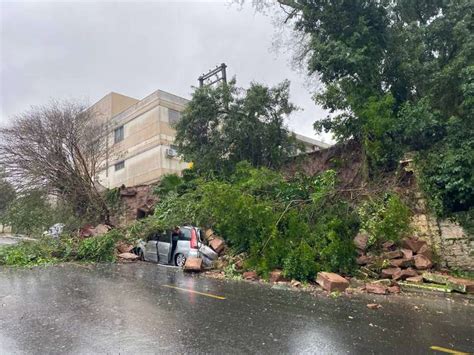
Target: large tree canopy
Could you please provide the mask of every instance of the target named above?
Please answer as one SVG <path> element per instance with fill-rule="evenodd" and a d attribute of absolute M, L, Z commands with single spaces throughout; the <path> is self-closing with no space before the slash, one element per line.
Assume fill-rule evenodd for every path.
<path fill-rule="evenodd" d="M 297 31 L 303 38 L 302 57 L 310 75 L 317 73 L 325 88 L 316 94 L 315 100 L 332 113 L 314 125 L 317 131 L 331 131 L 338 141 L 355 139 L 361 142 L 373 168 L 392 168 L 404 152 L 411 150 L 423 151 L 430 159 L 423 158 L 426 184 L 448 211 L 467 210 L 474 202 L 473 176 L 474 164 L 474 18 L 473 14 L 474 4 L 471 0 L 448 1 L 442 0 L 348 0 L 334 1 L 312 0 L 278 0 Z"/>
<path fill-rule="evenodd" d="M 237 88 L 234 80 L 229 83 L 214 87 L 204 87 L 196 89 L 181 119 L 176 125 L 177 133 L 176 142 L 185 160 L 193 162 L 196 170 L 223 173 L 230 171 L 239 161 L 247 160 L 254 166 L 279 167 L 292 152 L 296 150 L 295 140 L 285 127 L 284 120 L 297 108 L 289 100 L 289 82 L 286 81 L 274 87 L 270 88 L 260 84 L 252 83 L 248 89 Z"/>

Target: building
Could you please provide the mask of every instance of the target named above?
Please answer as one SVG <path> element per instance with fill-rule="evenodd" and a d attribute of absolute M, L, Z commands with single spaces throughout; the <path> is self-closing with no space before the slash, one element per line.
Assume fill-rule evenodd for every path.
<path fill-rule="evenodd" d="M 157 181 L 162 175 L 172 173 L 180 174 L 189 164 L 181 160 L 174 146 L 175 131 L 171 126 L 179 120 L 188 100 L 160 90 L 158 90 L 143 99 L 139 100 L 113 92 L 107 95 L 89 108 L 99 122 L 107 125 L 109 132 L 107 145 L 109 152 L 103 167 L 98 177 L 98 182 L 109 189 L 123 185 L 128 186 L 146 185 Z M 311 138 L 296 134 L 296 138 L 303 144 L 307 152 L 326 148 L 330 145 Z"/>

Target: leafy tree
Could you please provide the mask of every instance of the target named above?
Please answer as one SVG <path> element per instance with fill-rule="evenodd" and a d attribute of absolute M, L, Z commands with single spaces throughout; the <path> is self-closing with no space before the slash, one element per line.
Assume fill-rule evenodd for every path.
<path fill-rule="evenodd" d="M 210 172 L 225 173 L 233 170 L 237 162 L 246 160 L 254 166 L 263 166 L 271 168 L 279 167 L 285 160 L 297 148 L 294 138 L 284 126 L 284 121 L 296 108 L 289 100 L 289 82 L 287 81 L 271 88 L 253 82 L 248 89 L 237 88 L 234 80 L 229 83 L 216 87 L 206 86 L 195 90 L 182 118 L 176 126 L 177 131 L 176 142 L 185 160 L 193 162 L 195 169 L 199 172 Z"/>
<path fill-rule="evenodd" d="M 472 178 L 474 149 L 472 143 L 473 130 L 474 64 L 474 3 L 470 0 L 449 1 L 437 0 L 398 0 L 394 1 L 350 0 L 333 1 L 313 0 L 278 0 L 287 14 L 287 22 L 293 22 L 296 32 L 303 36 L 302 57 L 310 75 L 317 74 L 325 87 L 315 96 L 315 101 L 331 112 L 329 116 L 314 124 L 316 131 L 331 131 L 338 141 L 355 139 L 361 142 L 372 169 L 392 169 L 402 154 L 410 150 L 419 150 L 428 189 L 442 202 L 437 212 L 444 213 L 469 209 L 473 200 Z"/>

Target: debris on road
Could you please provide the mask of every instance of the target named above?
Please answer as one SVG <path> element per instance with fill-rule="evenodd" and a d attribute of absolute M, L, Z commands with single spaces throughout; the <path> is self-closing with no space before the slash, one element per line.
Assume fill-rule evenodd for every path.
<path fill-rule="evenodd" d="M 349 282 L 343 277 L 335 273 L 327 272 L 319 272 L 317 275 L 316 282 L 325 290 L 330 292 L 337 291 L 343 292 L 347 288 L 349 287 Z"/>
<path fill-rule="evenodd" d="M 367 304 L 367 307 L 370 309 L 379 309 L 383 307 L 379 304 L 373 303 L 369 304 Z"/>
<path fill-rule="evenodd" d="M 117 257 L 123 261 L 137 261 L 139 258 L 139 256 L 135 254 L 129 252 L 125 252 L 120 254 Z"/>
<path fill-rule="evenodd" d="M 202 270 L 202 264 L 203 260 L 200 258 L 192 257 L 188 257 L 186 260 L 184 267 L 184 270 L 187 271 L 191 271 L 198 272 Z"/>
<path fill-rule="evenodd" d="M 246 271 L 248 272 L 244 272 L 243 275 L 242 275 L 245 280 L 253 281 L 258 280 L 258 276 L 256 272 L 254 271 Z"/>
<path fill-rule="evenodd" d="M 283 271 L 281 270 L 277 269 L 270 272 L 269 277 L 270 282 L 274 282 L 272 283 L 283 281 L 288 281 L 283 275 Z"/>

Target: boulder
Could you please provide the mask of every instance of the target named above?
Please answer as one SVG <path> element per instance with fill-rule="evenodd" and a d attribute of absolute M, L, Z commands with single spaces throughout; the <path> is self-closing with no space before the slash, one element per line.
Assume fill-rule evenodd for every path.
<path fill-rule="evenodd" d="M 135 254 L 129 252 L 126 252 L 119 254 L 118 257 L 123 260 L 131 261 L 135 261 L 139 259 L 139 256 Z"/>
<path fill-rule="evenodd" d="M 359 232 L 356 236 L 353 241 L 357 249 L 362 250 L 366 250 L 368 241 L 368 234 L 364 232 Z"/>
<path fill-rule="evenodd" d="M 220 254 L 223 250 L 225 246 L 225 244 L 223 240 L 219 238 L 215 238 L 210 241 L 209 245 L 216 253 Z"/>
<path fill-rule="evenodd" d="M 376 294 L 387 294 L 388 292 L 388 287 L 380 283 L 369 283 L 365 285 L 366 292 Z"/>
<path fill-rule="evenodd" d="M 433 265 L 433 264 L 430 259 L 423 255 L 419 254 L 414 256 L 414 261 L 416 269 L 421 270 L 425 270 L 430 269 Z"/>
<path fill-rule="evenodd" d="M 422 246 L 426 244 L 426 242 L 422 240 L 412 237 L 410 238 L 406 238 L 402 240 L 402 246 L 407 249 L 409 249 L 416 253 L 417 253 Z"/>
<path fill-rule="evenodd" d="M 186 260 L 184 267 L 184 270 L 187 271 L 197 271 L 197 272 L 201 271 L 202 267 L 203 260 L 200 258 L 192 257 L 188 257 Z"/>
<path fill-rule="evenodd" d="M 433 253 L 430 247 L 426 244 L 422 245 L 424 246 L 421 246 L 417 253 L 418 255 L 422 255 L 431 260 L 433 259 Z"/>
<path fill-rule="evenodd" d="M 401 251 L 399 250 L 396 250 L 392 251 L 386 252 L 383 254 L 383 258 L 388 259 L 394 259 L 403 257 L 403 255 Z"/>
<path fill-rule="evenodd" d="M 381 273 L 381 277 L 384 278 L 393 278 L 393 275 L 402 271 L 401 270 L 399 267 L 393 267 L 395 268 L 390 268 L 382 269 Z"/>
<path fill-rule="evenodd" d="M 283 275 L 283 271 L 278 269 L 277 269 L 270 272 L 269 277 L 270 282 L 275 282 L 286 281 L 285 277 Z"/>
<path fill-rule="evenodd" d="M 413 251 L 410 249 L 402 248 L 401 251 L 403 255 L 403 258 L 406 259 L 411 259 L 413 256 Z"/>
<path fill-rule="evenodd" d="M 419 276 L 415 276 L 406 278 L 406 281 L 410 283 L 414 283 L 416 284 L 423 283 L 423 276 L 421 275 L 417 275 Z"/>
<path fill-rule="evenodd" d="M 404 280 L 410 277 L 414 277 L 418 276 L 418 274 L 415 269 L 410 268 L 408 268 L 404 270 L 400 270 L 399 272 L 394 273 L 392 277 L 394 281 L 395 280 Z"/>
<path fill-rule="evenodd" d="M 343 292 L 349 285 L 349 282 L 343 277 L 335 273 L 325 272 L 319 272 L 317 275 L 316 282 L 325 290 L 330 292 L 337 291 Z"/>
<path fill-rule="evenodd" d="M 244 272 L 243 275 L 242 275 L 245 280 L 249 280 L 253 281 L 258 279 L 258 276 L 256 272 L 254 271 L 246 271 L 248 272 Z"/>

